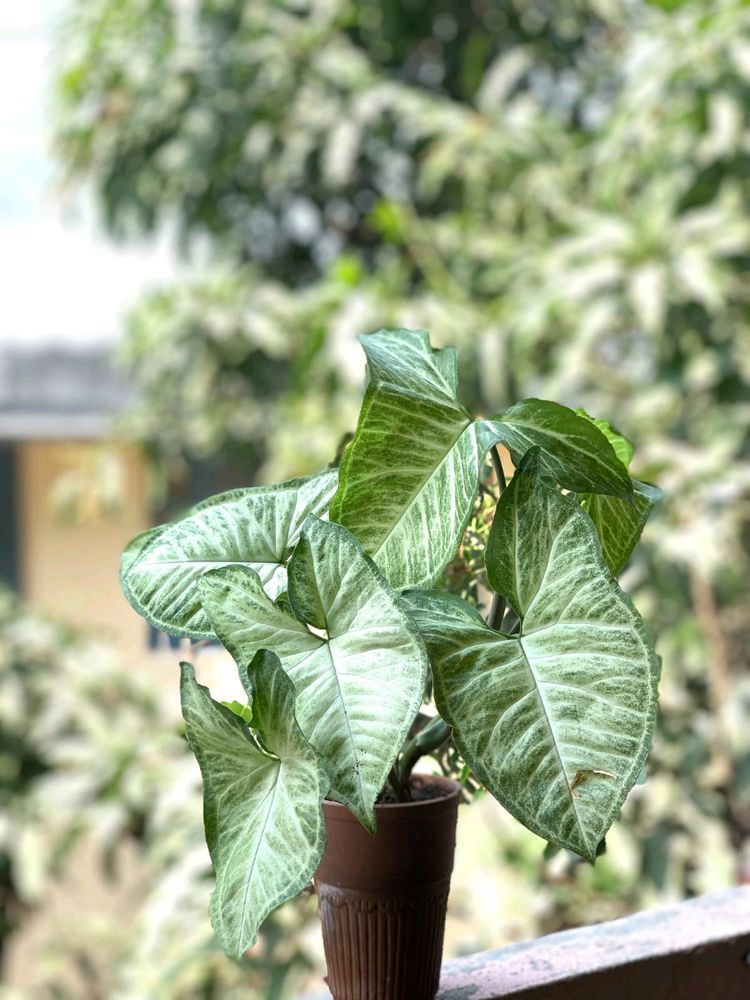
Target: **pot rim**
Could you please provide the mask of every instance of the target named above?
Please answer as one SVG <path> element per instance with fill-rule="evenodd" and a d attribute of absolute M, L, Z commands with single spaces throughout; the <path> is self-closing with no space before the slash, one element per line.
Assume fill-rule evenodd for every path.
<path fill-rule="evenodd" d="M 375 808 L 376 814 L 388 812 L 394 815 L 409 810 L 414 810 L 429 806 L 434 810 L 439 810 L 441 806 L 448 805 L 452 808 L 454 800 L 460 799 L 462 788 L 458 781 L 443 775 L 433 775 L 417 773 L 411 777 L 421 779 L 430 784 L 442 785 L 446 793 L 439 796 L 415 801 L 406 802 L 376 803 Z M 327 798 L 322 803 L 328 813 L 335 813 L 335 820 L 350 820 L 359 824 L 358 820 L 345 805 Z"/>

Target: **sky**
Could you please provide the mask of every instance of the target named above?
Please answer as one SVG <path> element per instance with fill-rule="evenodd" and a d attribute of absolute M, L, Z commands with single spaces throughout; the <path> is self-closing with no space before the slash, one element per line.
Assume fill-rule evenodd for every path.
<path fill-rule="evenodd" d="M 0 316 L 0 344 L 89 346 L 114 342 L 121 335 L 124 312 L 148 289 L 170 280 L 177 268 L 165 239 L 155 245 L 118 247 L 109 242 L 96 225 L 91 203 L 83 196 L 75 212 L 62 203 L 55 190 L 56 168 L 49 155 L 49 117 L 52 38 L 66 0 L 0 0 L 0 293 L 3 307 Z"/>

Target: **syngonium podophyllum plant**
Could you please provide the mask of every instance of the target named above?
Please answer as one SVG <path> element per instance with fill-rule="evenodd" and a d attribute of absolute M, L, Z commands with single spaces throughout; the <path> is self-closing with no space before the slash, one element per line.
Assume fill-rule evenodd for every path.
<path fill-rule="evenodd" d="M 179 520 L 136 537 L 123 556 L 121 581 L 130 603 L 157 628 L 175 636 L 220 640 L 236 660 L 248 703 L 219 704 L 182 663 L 182 702 L 188 737 L 203 774 L 205 826 L 216 877 L 211 909 L 215 931 L 228 953 L 239 956 L 252 942 L 267 913 L 306 886 L 319 863 L 326 839 L 321 804 L 325 796 L 347 806 L 369 831 L 375 831 L 375 804 L 388 787 L 400 799 L 408 797 L 410 772 L 418 758 L 452 741 L 456 758 L 520 821 L 544 839 L 592 860 L 644 764 L 653 732 L 659 667 L 646 627 L 615 579 L 635 545 L 659 491 L 628 476 L 631 445 L 606 423 L 547 400 L 526 399 L 489 419 L 475 419 L 458 400 L 455 350 L 433 350 L 424 332 L 397 330 L 362 336 L 369 377 L 356 433 L 338 468 L 278 485 L 236 490 L 210 498 Z M 486 548 L 486 579 L 493 593 L 486 621 L 477 607 L 434 587 L 460 548 L 489 453 L 501 491 Z M 496 445 L 508 448 L 516 470 L 507 488 Z M 426 723 L 422 707 L 432 694 L 438 712 Z"/>

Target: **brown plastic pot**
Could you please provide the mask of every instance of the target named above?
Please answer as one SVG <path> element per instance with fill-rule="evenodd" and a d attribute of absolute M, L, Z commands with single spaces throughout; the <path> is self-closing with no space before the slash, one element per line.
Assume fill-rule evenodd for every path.
<path fill-rule="evenodd" d="M 447 902 L 453 865 L 460 786 L 447 778 L 417 776 L 412 782 L 437 785 L 443 793 L 440 797 L 376 806 L 377 833 L 370 835 L 343 805 L 327 801 L 322 804 L 328 833 L 328 844 L 315 878 L 328 972 L 327 983 L 335 1000 L 434 1000 L 439 981 Z"/>

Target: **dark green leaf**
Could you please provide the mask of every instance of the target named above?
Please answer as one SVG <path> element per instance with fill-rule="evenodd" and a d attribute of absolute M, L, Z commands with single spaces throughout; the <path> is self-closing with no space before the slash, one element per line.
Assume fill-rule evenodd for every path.
<path fill-rule="evenodd" d="M 536 399 L 525 399 L 487 422 L 510 450 L 514 463 L 518 465 L 528 450 L 536 446 L 540 448 L 540 468 L 567 490 L 603 493 L 628 499 L 632 492 L 630 480 L 625 467 L 617 456 L 612 445 L 605 435 L 592 421 L 555 402 Z"/>
<path fill-rule="evenodd" d="M 662 497 L 662 492 L 655 486 L 633 480 L 634 493 L 632 503 L 614 497 L 597 494 L 585 494 L 579 497 L 580 502 L 589 515 L 596 529 L 604 556 L 611 573 L 615 576 L 625 566 L 641 535 L 649 516 L 655 505 Z"/>

